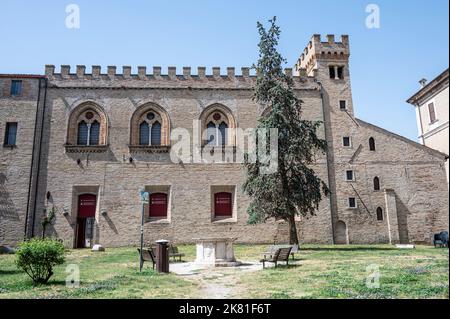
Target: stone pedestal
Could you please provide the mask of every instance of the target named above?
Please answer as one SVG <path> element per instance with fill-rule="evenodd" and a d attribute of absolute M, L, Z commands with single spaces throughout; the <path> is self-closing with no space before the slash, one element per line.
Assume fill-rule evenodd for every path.
<path fill-rule="evenodd" d="M 196 243 L 196 264 L 203 266 L 218 267 L 233 267 L 238 266 L 242 263 L 236 261 L 234 254 L 233 243 L 237 238 L 199 238 L 195 239 Z"/>

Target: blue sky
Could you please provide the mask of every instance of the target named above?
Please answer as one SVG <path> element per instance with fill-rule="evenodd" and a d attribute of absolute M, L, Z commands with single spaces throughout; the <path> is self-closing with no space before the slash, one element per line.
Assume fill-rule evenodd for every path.
<path fill-rule="evenodd" d="M 400 0 L 321 0 L 307 1 L 281 0 L 277 1 L 255 0 L 238 0 L 218 1 L 214 0 L 126 1 L 111 0 L 29 1 L 20 0 L 10 1 L 0 0 L 0 34 L 2 41 L 0 53 L 0 73 L 43 73 L 45 64 L 69 64 L 74 68 L 76 64 L 95 65 L 132 65 L 134 73 L 138 65 L 176 66 L 180 72 L 182 66 L 234 67 L 248 66 L 257 60 L 257 40 L 256 21 L 265 21 L 275 15 L 282 30 L 282 37 L 279 49 L 292 67 L 312 34 L 349 34 L 351 47 L 351 70 L 353 95 L 357 117 L 412 139 L 418 139 L 414 109 L 404 101 L 419 88 L 418 80 L 424 77 L 430 80 L 448 67 L 449 53 L 449 0 L 408 1 Z M 366 16 L 365 7 L 371 3 L 377 4 L 381 11 L 381 28 L 368 30 L 365 25 Z M 66 6 L 72 3 L 79 5 L 81 22 L 80 29 L 69 29 L 65 27 Z"/>

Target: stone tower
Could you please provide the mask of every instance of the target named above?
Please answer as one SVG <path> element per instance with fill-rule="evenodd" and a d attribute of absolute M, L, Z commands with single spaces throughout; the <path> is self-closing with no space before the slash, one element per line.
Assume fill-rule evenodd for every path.
<path fill-rule="evenodd" d="M 335 35 L 327 35 L 327 41 L 323 42 L 320 35 L 314 34 L 295 66 L 296 73 L 314 77 L 321 86 L 321 94 L 323 106 L 325 125 L 325 133 L 328 146 L 327 160 L 330 189 L 332 194 L 330 200 L 334 238 L 335 242 L 348 242 L 346 233 L 341 234 L 335 229 L 339 219 L 339 212 L 345 207 L 340 207 L 338 191 L 340 180 L 337 176 L 342 176 L 348 168 L 349 157 L 353 154 L 342 148 L 342 137 L 350 137 L 351 141 L 357 123 L 354 117 L 349 68 L 349 59 L 350 55 L 349 40 L 348 35 L 342 35 L 340 42 L 335 41 Z"/>

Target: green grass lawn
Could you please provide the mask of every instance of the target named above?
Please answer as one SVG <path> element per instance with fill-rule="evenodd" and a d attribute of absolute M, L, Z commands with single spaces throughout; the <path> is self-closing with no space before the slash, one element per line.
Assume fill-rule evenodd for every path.
<path fill-rule="evenodd" d="M 243 285 L 248 287 L 248 297 L 257 298 L 371 298 L 449 298 L 449 260 L 448 249 L 436 249 L 432 247 L 419 246 L 413 250 L 400 250 L 388 245 L 370 246 L 351 246 L 307 246 L 300 253 L 300 262 L 298 266 L 284 267 L 253 273 L 241 278 Z M 377 265 L 379 269 L 379 288 L 370 288 L 366 287 L 367 269 L 368 265 Z"/>
<path fill-rule="evenodd" d="M 387 245 L 371 246 L 322 246 L 304 245 L 297 257 L 298 261 L 296 265 L 249 272 L 237 271 L 226 276 L 233 276 L 237 295 L 242 298 L 448 298 L 449 274 L 449 260 L 448 249 L 438 249 L 420 246 L 413 250 L 399 250 Z M 149 264 L 145 264 L 145 271 L 139 273 L 137 252 L 135 248 L 109 248 L 105 253 L 94 253 L 89 250 L 69 250 L 66 255 L 66 264 L 55 268 L 55 273 L 47 286 L 34 286 L 30 278 L 14 266 L 14 255 L 0 255 L 0 298 L 199 298 L 204 297 L 201 284 L 198 280 L 173 274 L 161 275 L 154 272 Z M 266 246 L 252 245 L 235 245 L 235 256 L 242 261 L 255 261 L 261 258 L 260 253 L 266 250 Z M 79 266 L 81 279 L 80 288 L 66 288 L 66 274 L 65 269 L 68 264 L 75 264 Z M 366 288 L 366 268 L 370 265 L 378 265 L 380 273 L 380 288 Z M 186 261 L 195 260 L 195 246 L 179 246 L 180 251 L 186 253 Z"/>

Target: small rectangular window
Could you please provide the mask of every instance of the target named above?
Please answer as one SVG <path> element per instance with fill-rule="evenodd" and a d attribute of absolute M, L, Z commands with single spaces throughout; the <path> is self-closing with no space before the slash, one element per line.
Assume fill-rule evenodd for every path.
<path fill-rule="evenodd" d="M 329 69 L 330 80 L 331 79 L 335 79 L 336 77 L 335 68 L 334 66 L 330 66 Z"/>
<path fill-rule="evenodd" d="M 350 137 L 343 137 L 343 146 L 346 147 L 350 147 L 351 145 L 351 141 Z"/>
<path fill-rule="evenodd" d="M 10 95 L 13 96 L 20 96 L 22 93 L 22 80 L 12 80 L 11 84 L 11 88 Z"/>
<path fill-rule="evenodd" d="M 348 200 L 348 207 L 351 208 L 356 208 L 357 206 L 356 202 L 356 198 L 354 197 L 349 197 Z"/>
<path fill-rule="evenodd" d="M 353 170 L 347 170 L 346 173 L 346 180 L 349 181 L 354 181 L 354 176 L 355 178 Z"/>
<path fill-rule="evenodd" d="M 338 72 L 337 77 L 340 79 L 344 79 L 344 67 L 340 66 L 342 67 L 338 67 L 337 70 L 337 74 Z"/>
<path fill-rule="evenodd" d="M 340 100 L 339 102 L 339 106 L 341 111 L 345 111 L 347 109 L 346 102 L 345 100 Z"/>
<path fill-rule="evenodd" d="M 432 123 L 436 122 L 436 115 L 435 110 L 434 103 L 430 103 L 428 106 L 430 121 L 430 123 Z"/>
<path fill-rule="evenodd" d="M 15 146 L 16 144 L 17 127 L 17 123 L 15 122 L 8 122 L 10 123 L 6 123 L 6 128 L 5 132 L 4 145 L 7 146 Z"/>

